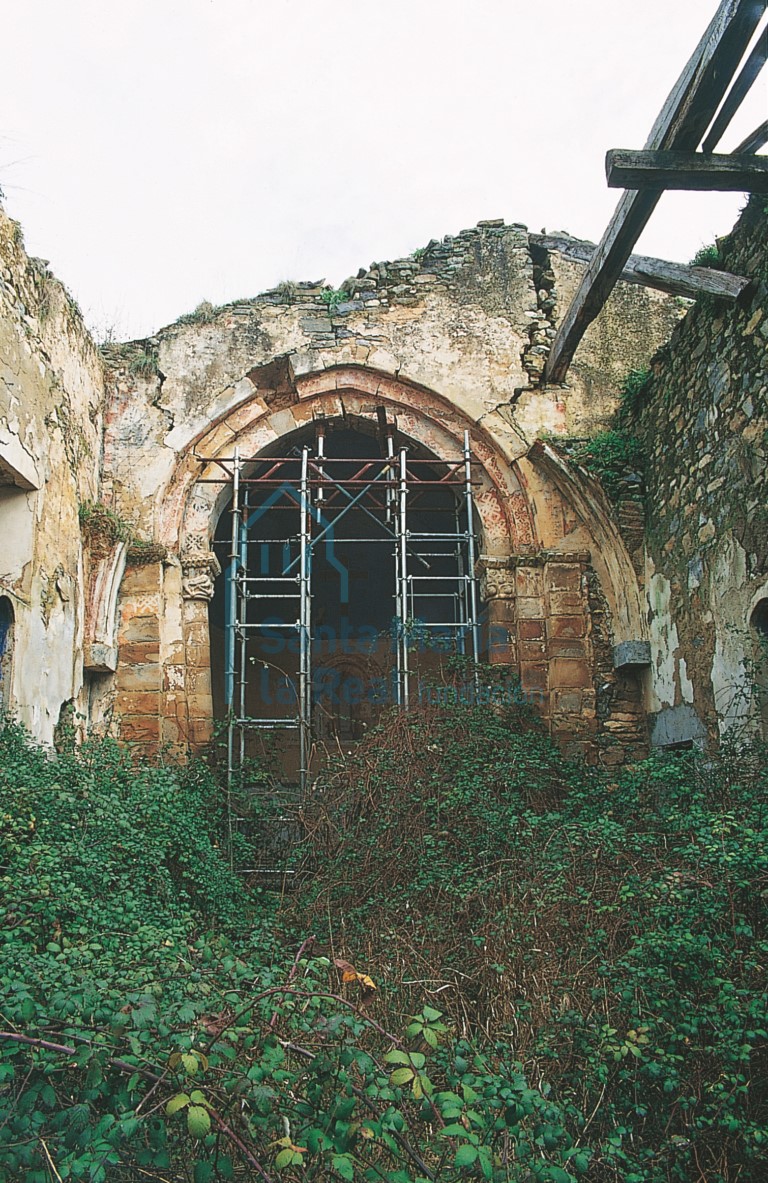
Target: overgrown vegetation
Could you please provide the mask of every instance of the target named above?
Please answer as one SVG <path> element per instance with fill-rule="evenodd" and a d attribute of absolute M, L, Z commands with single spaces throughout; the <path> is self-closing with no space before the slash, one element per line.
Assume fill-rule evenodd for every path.
<path fill-rule="evenodd" d="M 138 537 L 132 525 L 109 507 L 100 502 L 87 501 L 79 505 L 78 514 L 82 534 L 88 541 L 91 558 L 98 558 L 106 556 L 117 542 L 127 542 L 126 563 L 131 566 L 139 566 L 162 561 L 167 557 L 167 549 L 164 545 Z"/>
<path fill-rule="evenodd" d="M 133 531 L 131 525 L 112 509 L 100 502 L 87 501 L 79 504 L 78 513 L 82 535 L 88 540 L 92 556 L 97 557 L 106 553 L 118 542 L 132 543 Z"/>
<path fill-rule="evenodd" d="M 619 418 L 636 415 L 642 404 L 643 398 L 649 389 L 652 379 L 652 372 L 648 369 L 632 369 L 626 375 L 620 386 L 620 401 Z"/>
<path fill-rule="evenodd" d="M 690 266 L 703 267 L 713 269 L 719 269 L 722 265 L 722 260 L 719 248 L 716 244 L 709 244 L 701 247 L 690 261 Z"/>
<path fill-rule="evenodd" d="M 129 372 L 136 376 L 147 378 L 155 377 L 158 373 L 158 364 L 157 357 L 153 352 L 143 349 L 132 357 L 129 363 Z"/>
<path fill-rule="evenodd" d="M 768 1168 L 768 1029 L 765 986 L 768 877 L 767 770 L 760 753 L 748 750 L 720 759 L 689 756 L 640 763 L 611 778 L 565 761 L 518 704 L 515 688 L 482 676 L 479 691 L 458 676 L 406 716 L 392 714 L 328 774 L 309 803 L 302 889 L 282 908 L 233 876 L 221 851 L 226 814 L 216 778 L 205 765 L 136 767 L 114 745 L 88 746 L 50 760 L 10 724 L 0 734 L 0 874 L 4 894 L 0 938 L 0 1178 L 16 1183 L 68 1180 L 327 1180 L 552 1183 L 675 1183 L 757 1180 Z"/>
<path fill-rule="evenodd" d="M 332 315 L 337 311 L 339 304 L 343 303 L 350 298 L 348 293 L 343 289 L 335 289 L 328 287 L 322 290 L 319 295 L 320 300 L 327 305 L 329 311 Z"/>
<path fill-rule="evenodd" d="M 192 312 L 184 314 L 178 318 L 178 323 L 183 324 L 205 324 L 212 323 L 221 309 L 208 300 L 204 300 L 198 304 Z"/>
<path fill-rule="evenodd" d="M 644 459 L 642 447 L 637 439 L 623 431 L 609 430 L 600 433 L 576 447 L 572 453 L 572 458 L 599 479 L 609 497 L 613 500 L 617 500 L 623 491 L 628 475 L 641 475 L 644 467 Z"/>
<path fill-rule="evenodd" d="M 277 286 L 275 290 L 283 301 L 289 304 L 293 303 L 297 296 L 299 290 L 297 285 L 294 281 L 288 280 L 283 280 Z"/>

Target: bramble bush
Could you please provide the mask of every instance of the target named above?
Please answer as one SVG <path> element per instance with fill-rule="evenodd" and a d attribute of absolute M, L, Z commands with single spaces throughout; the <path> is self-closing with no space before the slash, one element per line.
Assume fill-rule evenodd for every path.
<path fill-rule="evenodd" d="M 458 700 L 386 717 L 317 788 L 306 808 L 305 876 L 287 904 L 242 883 L 222 854 L 225 814 L 217 779 L 204 764 L 136 766 L 111 743 L 88 745 L 52 759 L 7 723 L 0 740 L 0 1181 L 120 1180 L 383 1180 L 387 1183 L 502 1183 L 673 1183 L 758 1180 L 768 1168 L 768 1022 L 766 1006 L 768 859 L 765 755 L 750 748 L 719 758 L 695 755 L 645 761 L 611 777 L 564 760 L 523 708 L 481 706 Z"/>
<path fill-rule="evenodd" d="M 766 998 L 768 866 L 767 769 L 764 750 L 749 748 L 708 757 L 695 753 L 656 757 L 611 776 L 565 761 L 520 709 L 421 710 L 394 717 L 351 756 L 309 812 L 308 864 L 314 871 L 292 905 L 295 916 L 365 960 L 371 975 L 388 980 L 389 1008 L 408 1013 L 427 995 L 468 1038 L 495 1041 L 503 1032 L 514 1059 L 560 1109 L 575 1144 L 591 1152 L 590 1180 L 644 1183 L 668 1180 L 757 1178 L 768 1166 L 768 1008 Z"/>

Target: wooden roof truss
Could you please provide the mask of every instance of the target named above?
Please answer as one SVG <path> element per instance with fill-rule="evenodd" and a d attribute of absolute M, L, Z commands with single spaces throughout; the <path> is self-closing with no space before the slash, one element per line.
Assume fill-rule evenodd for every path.
<path fill-rule="evenodd" d="M 642 151 L 611 150 L 606 157 L 608 185 L 626 189 L 598 246 L 563 237 L 557 247 L 552 236 L 540 236 L 540 245 L 559 250 L 576 258 L 588 256 L 588 267 L 559 327 L 543 374 L 544 383 L 563 383 L 575 352 L 589 324 L 597 317 L 619 278 L 693 297 L 707 290 L 725 299 L 737 299 L 749 285 L 749 279 L 710 271 L 710 279 L 700 274 L 707 269 L 678 265 L 631 254 L 664 189 L 707 189 L 768 192 L 768 159 L 754 155 L 768 140 L 768 120 L 728 155 L 713 152 L 768 58 L 768 26 L 764 27 L 740 70 L 739 66 L 765 14 L 768 0 L 722 0 L 716 13 L 664 105 Z"/>

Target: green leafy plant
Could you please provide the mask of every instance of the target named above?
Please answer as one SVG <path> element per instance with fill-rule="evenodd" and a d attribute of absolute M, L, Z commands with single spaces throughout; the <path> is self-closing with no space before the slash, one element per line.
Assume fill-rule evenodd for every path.
<path fill-rule="evenodd" d="M 628 475 L 641 474 L 644 468 L 644 457 L 642 447 L 638 440 L 624 432 L 613 430 L 599 433 L 591 439 L 577 446 L 572 453 L 573 459 L 600 480 L 610 498 L 614 500 L 619 499 L 624 490 L 624 483 Z"/>
<path fill-rule="evenodd" d="M 648 369 L 632 369 L 627 373 L 620 386 L 620 415 L 634 416 L 639 411 L 644 397 L 650 388 L 652 381 L 652 372 Z"/>
<path fill-rule="evenodd" d="M 717 269 L 722 263 L 719 247 L 715 244 L 709 244 L 701 247 L 690 261 L 690 266 L 703 267 L 713 269 Z"/>
<path fill-rule="evenodd" d="M 329 287 L 323 289 L 320 293 L 319 297 L 322 302 L 327 305 L 329 312 L 332 314 L 336 312 L 340 304 L 349 300 L 349 294 L 343 289 L 333 289 Z"/>
<path fill-rule="evenodd" d="M 156 355 L 153 352 L 143 349 L 132 357 L 129 363 L 129 372 L 136 376 L 147 378 L 157 376 L 158 372 L 158 363 Z"/>
<path fill-rule="evenodd" d="M 246 1178 L 377 1183 L 534 1183 L 675 1183 L 762 1178 L 768 1168 L 768 1018 L 764 971 L 768 950 L 768 761 L 760 748 L 656 758 L 605 774 L 564 760 L 525 707 L 503 699 L 504 672 L 480 669 L 473 694 L 440 709 L 417 703 L 409 715 L 393 713 L 318 785 L 305 814 L 314 875 L 286 905 L 250 889 L 221 856 L 226 822 L 222 791 L 207 764 L 137 763 L 112 743 L 88 744 L 51 758 L 8 721 L 0 733 L 0 1178 L 6 1183 L 42 1183 L 51 1178 L 117 1183 L 147 1177 L 182 1183 Z M 325 957 L 323 943 L 354 958 Z M 466 668 L 444 673 L 466 682 Z"/>

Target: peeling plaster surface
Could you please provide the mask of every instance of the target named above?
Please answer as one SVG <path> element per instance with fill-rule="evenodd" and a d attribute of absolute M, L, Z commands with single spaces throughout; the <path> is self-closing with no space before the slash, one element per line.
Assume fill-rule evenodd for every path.
<path fill-rule="evenodd" d="M 83 627 L 85 608 L 83 549 L 78 514 L 80 503 L 97 499 L 104 395 L 102 361 L 71 299 L 42 263 L 25 256 L 18 227 L 0 210 L 0 477 L 0 521 L 3 527 L 0 554 L 0 594 L 7 594 L 13 603 L 15 618 L 12 670 L 12 709 L 38 739 L 50 744 L 63 704 L 74 700 L 83 711 Z"/>
<path fill-rule="evenodd" d="M 667 707 L 673 707 L 680 700 L 679 655 L 679 639 L 676 625 L 671 615 L 671 584 L 663 574 L 653 571 L 651 563 L 646 579 L 646 584 L 649 608 L 649 637 L 651 644 L 651 658 L 653 677 L 651 690 L 650 711 L 655 712 Z"/>
<path fill-rule="evenodd" d="M 728 537 L 721 541 L 712 559 L 709 577 L 709 594 L 716 634 L 715 650 L 712 661 L 711 678 L 721 735 L 748 727 L 753 714 L 751 686 L 751 639 L 747 625 L 752 588 L 748 579 L 746 552 L 734 538 Z"/>
<path fill-rule="evenodd" d="M 765 283 L 768 233 L 763 199 L 753 195 L 732 233 L 720 241 L 724 269 L 756 280 L 747 298 L 736 303 L 696 301 L 655 363 L 653 379 L 642 395 L 630 425 L 646 457 L 648 583 L 656 655 L 651 709 L 676 704 L 678 687 L 682 701 L 692 701 L 712 743 L 722 735 L 767 735 L 756 644 L 750 625 L 751 610 L 768 584 L 768 312 Z"/>

